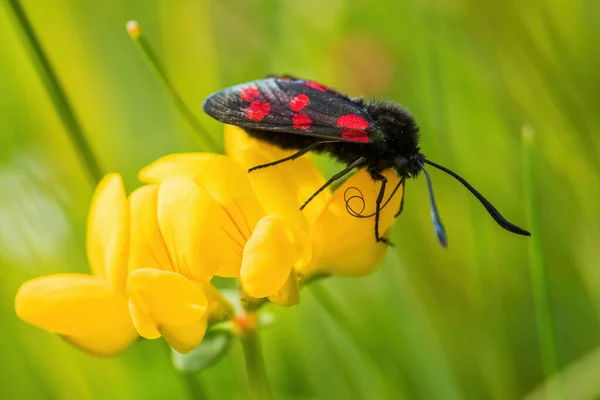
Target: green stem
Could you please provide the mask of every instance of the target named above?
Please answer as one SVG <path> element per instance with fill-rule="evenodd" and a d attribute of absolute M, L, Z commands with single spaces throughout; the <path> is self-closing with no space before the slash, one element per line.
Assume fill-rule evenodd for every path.
<path fill-rule="evenodd" d="M 71 105 L 62 86 L 27 17 L 23 9 L 17 0 L 6 0 L 6 5 L 7 13 L 11 18 L 32 60 L 34 65 L 42 80 L 74 146 L 78 149 L 82 162 L 86 166 L 88 174 L 95 185 L 104 176 L 97 160 L 94 155 Z"/>
<path fill-rule="evenodd" d="M 561 398 L 558 379 L 549 379 L 553 376 L 557 378 L 558 366 L 558 360 L 556 352 L 555 339 L 552 316 L 549 301 L 548 285 L 543 256 L 540 234 L 541 230 L 536 195 L 535 180 L 533 168 L 533 153 L 535 149 L 534 140 L 534 131 L 530 126 L 524 126 L 522 135 L 523 141 L 524 178 L 525 193 L 527 200 L 527 219 L 533 235 L 529 240 L 529 259 L 535 314 L 543 366 L 545 374 L 551 385 L 549 389 L 548 398 L 553 399 Z"/>
<path fill-rule="evenodd" d="M 209 399 L 209 398 L 197 374 L 183 373 L 185 374 L 180 374 L 182 380 L 187 390 L 190 399 L 197 400 L 205 400 Z"/>
<path fill-rule="evenodd" d="M 257 331 L 253 329 L 244 332 L 240 335 L 240 339 L 243 349 L 251 394 L 253 400 L 269 400 L 272 398 L 267 374 L 259 338 Z"/>
<path fill-rule="evenodd" d="M 200 121 L 188 107 L 168 76 L 165 68 L 149 42 L 148 42 L 135 21 L 131 21 L 127 24 L 130 36 L 138 47 L 148 63 L 164 87 L 171 97 L 174 103 L 183 116 L 198 135 L 204 141 L 204 145 L 211 151 L 216 152 L 221 152 L 221 150 L 204 127 Z M 137 30 L 132 33 L 132 27 Z"/>

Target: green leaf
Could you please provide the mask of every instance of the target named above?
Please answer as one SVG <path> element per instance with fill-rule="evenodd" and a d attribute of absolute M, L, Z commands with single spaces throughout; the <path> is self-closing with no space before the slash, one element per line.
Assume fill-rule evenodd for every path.
<path fill-rule="evenodd" d="M 201 344 L 195 349 L 186 354 L 179 353 L 172 348 L 172 362 L 177 371 L 184 373 L 195 373 L 211 367 L 220 361 L 229 351 L 233 343 L 233 337 L 231 332 L 223 330 L 209 330 L 206 334 Z"/>

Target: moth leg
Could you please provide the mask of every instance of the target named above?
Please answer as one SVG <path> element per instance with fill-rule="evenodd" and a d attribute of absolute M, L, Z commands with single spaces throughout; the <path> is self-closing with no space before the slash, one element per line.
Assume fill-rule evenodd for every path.
<path fill-rule="evenodd" d="M 404 207 L 404 203 L 405 195 L 406 185 L 403 189 L 402 196 L 400 204 L 400 207 L 398 211 L 394 216 L 394 218 L 397 218 L 402 212 Z"/>
<path fill-rule="evenodd" d="M 341 178 L 350 172 L 355 168 L 363 166 L 366 162 L 366 159 L 363 157 L 361 157 L 355 161 L 339 172 L 333 176 L 312 195 L 310 196 L 300 208 L 300 211 L 304 209 L 308 203 L 322 191 L 330 185 L 337 180 Z"/>
<path fill-rule="evenodd" d="M 374 170 L 370 171 L 371 177 L 375 180 L 381 181 L 380 189 L 376 200 L 375 221 L 375 237 L 377 242 L 382 242 L 388 245 L 392 246 L 392 243 L 384 237 L 380 237 L 379 232 L 379 223 L 381 207 L 382 202 L 385 194 L 385 190 L 387 183 L 387 178 L 377 171 Z"/>
<path fill-rule="evenodd" d="M 303 155 L 312 150 L 313 150 L 321 144 L 326 142 L 320 141 L 322 142 L 315 142 L 308 146 L 289 156 L 279 160 L 272 162 L 256 166 L 249 169 L 248 172 L 251 172 L 258 169 L 269 167 L 288 161 L 293 160 Z"/>

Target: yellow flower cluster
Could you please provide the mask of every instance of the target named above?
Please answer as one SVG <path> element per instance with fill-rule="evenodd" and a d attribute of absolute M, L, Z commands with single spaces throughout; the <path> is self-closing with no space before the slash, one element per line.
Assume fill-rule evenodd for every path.
<path fill-rule="evenodd" d="M 296 305 L 300 298 L 300 283 L 315 276 L 332 274 L 358 276 L 372 272 L 379 265 L 387 246 L 374 240 L 373 218 L 356 218 L 348 215 L 347 204 L 367 215 L 373 213 L 378 186 L 365 171 L 358 172 L 333 192 L 323 191 L 301 212 L 298 207 L 325 181 L 307 156 L 273 167 L 247 173 L 247 168 L 286 157 L 289 153 L 251 138 L 242 129 L 228 126 L 225 133 L 227 156 L 204 153 L 175 154 L 162 158 L 140 171 L 140 180 L 145 183 L 127 198 L 121 178 L 115 174 L 107 175 L 97 187 L 89 212 L 87 246 L 91 275 L 63 274 L 40 277 L 23 283 L 16 297 L 16 312 L 21 319 L 36 326 L 61 335 L 71 343 L 91 353 L 102 355 L 114 354 L 124 349 L 139 336 L 149 339 L 162 337 L 179 353 L 189 352 L 200 344 L 209 325 L 233 317 L 233 308 L 209 282 L 214 276 L 238 278 L 243 299 L 265 299 L 283 306 Z M 380 214 L 380 231 L 385 232 L 391 225 L 402 196 L 400 189 Z M 364 199 L 348 199 L 348 191 L 361 191 Z M 385 174 L 393 189 L 398 178 L 390 172 Z"/>

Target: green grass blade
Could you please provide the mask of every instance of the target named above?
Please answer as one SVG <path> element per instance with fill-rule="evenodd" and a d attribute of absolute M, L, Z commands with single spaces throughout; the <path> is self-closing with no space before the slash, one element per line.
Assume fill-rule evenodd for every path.
<path fill-rule="evenodd" d="M 160 59 L 151 45 L 143 34 L 139 25 L 136 21 L 129 21 L 127 24 L 127 30 L 131 38 L 140 50 L 142 54 L 172 99 L 175 105 L 180 112 L 210 151 L 222 153 L 222 151 L 212 138 L 206 129 L 200 121 L 187 105 L 173 84 L 167 73 L 165 68 Z"/>
<path fill-rule="evenodd" d="M 100 181 L 103 175 L 102 170 L 88 142 L 81 126 L 54 69 L 51 64 L 46 53 L 42 47 L 25 12 L 17 0 L 6 0 L 4 4 L 8 14 L 25 45 L 34 65 L 42 80 L 73 144 L 76 148 L 83 163 L 86 167 L 89 176 L 94 184 Z"/>
<path fill-rule="evenodd" d="M 554 378 L 558 371 L 558 361 L 552 315 L 550 307 L 547 277 L 545 269 L 541 240 L 541 231 L 540 218 L 536 194 L 534 165 L 535 139 L 533 129 L 529 126 L 525 126 L 522 131 L 524 171 L 524 183 L 526 199 L 528 225 L 532 233 L 529 243 L 529 260 L 536 322 L 544 372 L 547 379 L 551 379 L 547 394 L 548 399 L 561 399 L 560 384 L 558 379 Z"/>

